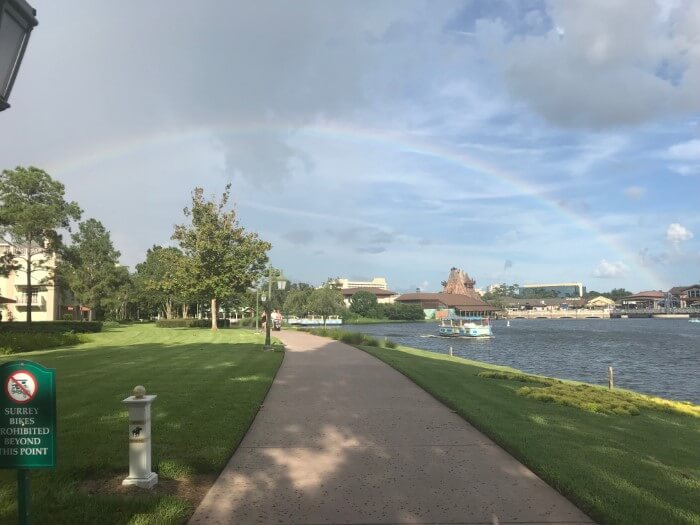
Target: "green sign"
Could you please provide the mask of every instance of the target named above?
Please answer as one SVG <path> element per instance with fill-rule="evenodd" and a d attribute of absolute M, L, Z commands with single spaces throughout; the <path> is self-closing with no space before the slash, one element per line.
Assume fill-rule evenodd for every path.
<path fill-rule="evenodd" d="M 56 436 L 56 394 L 55 371 L 29 361 L 14 361 L 0 365 L 0 434 L 0 468 L 24 469 L 55 468 Z"/>

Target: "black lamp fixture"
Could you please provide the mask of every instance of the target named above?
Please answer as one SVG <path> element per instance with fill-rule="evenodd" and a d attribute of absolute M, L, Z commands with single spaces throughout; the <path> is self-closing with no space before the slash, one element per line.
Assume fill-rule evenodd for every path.
<path fill-rule="evenodd" d="M 10 107 L 8 100 L 16 77 L 32 30 L 38 23 L 36 16 L 36 10 L 29 5 L 25 0 L 0 0 L 0 112 Z"/>

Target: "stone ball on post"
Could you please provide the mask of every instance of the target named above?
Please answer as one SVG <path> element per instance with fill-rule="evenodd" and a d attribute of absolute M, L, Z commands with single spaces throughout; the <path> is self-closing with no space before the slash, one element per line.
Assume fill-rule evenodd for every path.
<path fill-rule="evenodd" d="M 138 385 L 134 387 L 133 392 L 134 397 L 140 399 L 144 397 L 146 392 L 146 391 L 145 387 L 141 385 Z"/>

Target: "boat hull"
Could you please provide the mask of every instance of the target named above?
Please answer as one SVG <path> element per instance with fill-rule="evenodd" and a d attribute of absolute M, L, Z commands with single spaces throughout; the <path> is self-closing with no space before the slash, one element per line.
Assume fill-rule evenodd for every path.
<path fill-rule="evenodd" d="M 463 327 L 459 326 L 439 326 L 439 335 L 445 337 L 458 337 L 481 338 L 489 338 L 493 336 L 493 334 L 490 326 Z"/>

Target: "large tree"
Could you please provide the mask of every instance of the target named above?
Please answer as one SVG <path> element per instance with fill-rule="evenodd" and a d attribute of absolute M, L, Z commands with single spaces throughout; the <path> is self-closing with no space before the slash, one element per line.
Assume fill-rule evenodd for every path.
<path fill-rule="evenodd" d="M 146 303 L 157 306 L 168 320 L 175 317 L 175 304 L 188 304 L 191 297 L 190 292 L 191 284 L 187 276 L 189 261 L 178 247 L 163 247 L 155 245 L 147 251 L 146 260 L 136 266 L 136 282 L 142 297 Z M 187 308 L 182 308 L 185 315 Z"/>
<path fill-rule="evenodd" d="M 27 322 L 32 323 L 32 294 L 37 285 L 46 284 L 53 279 L 53 269 L 48 265 L 61 244 L 61 238 L 57 230 L 62 228 L 69 229 L 71 221 L 80 220 L 81 210 L 76 202 L 67 202 L 64 198 L 64 185 L 54 180 L 44 171 L 35 167 L 18 167 L 13 170 L 4 170 L 0 176 L 0 232 L 2 240 L 11 246 L 0 259 L 0 267 L 5 274 L 11 271 L 26 271 Z M 48 278 L 46 283 L 32 283 L 32 275 L 37 272 L 46 273 Z"/>
<path fill-rule="evenodd" d="M 283 305 L 283 310 L 286 315 L 304 316 L 305 314 L 309 312 L 309 299 L 312 293 L 312 289 L 301 289 L 297 288 L 289 291 Z"/>
<path fill-rule="evenodd" d="M 378 306 L 377 296 L 371 292 L 363 290 L 355 293 L 352 297 L 350 307 L 350 311 L 366 318 L 376 317 L 378 313 Z"/>
<path fill-rule="evenodd" d="M 267 251 L 272 247 L 269 243 L 261 240 L 256 233 L 247 231 L 238 224 L 235 210 L 227 208 L 230 195 L 230 184 L 228 184 L 219 202 L 205 200 L 203 188 L 194 188 L 192 195 L 192 207 L 183 209 L 185 216 L 190 220 L 190 224 L 176 226 L 172 238 L 178 241 L 183 251 L 190 259 L 188 278 L 191 290 L 198 294 L 204 294 L 210 298 L 212 315 L 212 331 L 217 329 L 218 306 L 220 299 L 228 296 L 232 293 L 242 293 L 259 279 L 267 261 Z"/>
<path fill-rule="evenodd" d="M 327 317 L 331 315 L 340 315 L 346 310 L 343 296 L 339 290 L 329 286 L 325 286 L 315 290 L 309 295 L 308 305 L 309 311 L 314 314 L 323 316 L 324 326 L 325 326 Z"/>
<path fill-rule="evenodd" d="M 119 269 L 119 262 L 120 252 L 114 248 L 109 231 L 97 219 L 89 219 L 80 223 L 78 231 L 72 235 L 72 245 L 65 249 L 61 273 L 65 278 L 79 306 L 85 305 L 90 307 L 90 319 L 102 317 L 102 301 L 115 294 L 128 277 L 128 272 Z"/>

